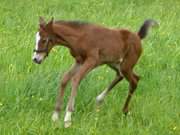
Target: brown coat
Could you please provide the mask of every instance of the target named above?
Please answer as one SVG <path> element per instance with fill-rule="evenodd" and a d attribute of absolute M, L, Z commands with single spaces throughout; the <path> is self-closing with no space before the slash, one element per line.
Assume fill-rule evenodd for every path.
<path fill-rule="evenodd" d="M 64 92 L 67 83 L 71 80 L 72 89 L 67 108 L 66 112 L 67 114 L 65 117 L 65 124 L 69 125 L 69 121 L 71 121 L 71 116 L 70 118 L 69 112 L 73 112 L 74 108 L 75 97 L 77 94 L 78 85 L 84 76 L 93 69 L 102 64 L 106 64 L 114 70 L 116 71 L 116 77 L 112 82 L 97 98 L 97 103 L 102 102 L 105 96 L 111 91 L 114 86 L 124 78 L 129 82 L 129 93 L 123 108 L 123 112 L 126 114 L 128 111 L 128 105 L 131 98 L 137 86 L 139 80 L 139 76 L 134 73 L 133 68 L 137 62 L 142 52 L 141 39 L 145 38 L 150 27 L 157 24 L 154 20 L 146 20 L 137 33 L 124 29 L 112 29 L 108 28 L 98 25 L 73 21 L 55 21 L 51 20 L 47 25 L 42 18 L 40 18 L 40 25 L 38 43 L 37 47 L 35 50 L 36 54 L 40 60 L 35 57 L 33 59 L 35 62 L 40 64 L 42 60 L 46 57 L 52 48 L 56 45 L 62 45 L 69 48 L 71 55 L 75 58 L 75 63 L 70 70 L 66 72 L 61 82 L 60 88 L 55 108 L 55 117 L 57 113 L 58 114 L 62 107 Z"/>

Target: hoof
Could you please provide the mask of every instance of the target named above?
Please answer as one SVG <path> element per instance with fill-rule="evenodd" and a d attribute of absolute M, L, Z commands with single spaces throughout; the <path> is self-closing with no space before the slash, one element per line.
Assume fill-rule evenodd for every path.
<path fill-rule="evenodd" d="M 123 112 L 126 117 L 129 111 L 127 108 L 125 108 L 124 107 Z"/>
<path fill-rule="evenodd" d="M 96 97 L 96 105 L 98 105 L 98 106 L 102 104 L 104 100 L 100 95 Z"/>
<path fill-rule="evenodd" d="M 69 128 L 72 124 L 72 122 L 70 121 L 65 121 L 64 123 L 64 127 L 67 128 Z"/>
<path fill-rule="evenodd" d="M 127 116 L 128 114 L 128 112 L 123 112 L 124 116 Z"/>
<path fill-rule="evenodd" d="M 96 105 L 99 106 L 103 103 L 103 100 L 96 100 Z"/>
<path fill-rule="evenodd" d="M 52 121 L 54 122 L 58 121 L 59 117 L 58 119 L 58 112 L 54 112 L 52 116 Z"/>

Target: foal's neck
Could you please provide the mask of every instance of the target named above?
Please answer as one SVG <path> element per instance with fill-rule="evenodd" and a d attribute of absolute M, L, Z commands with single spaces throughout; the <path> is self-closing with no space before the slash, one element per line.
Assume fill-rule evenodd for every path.
<path fill-rule="evenodd" d="M 59 23 L 54 23 L 53 27 L 53 31 L 54 31 L 57 36 L 58 34 L 58 44 L 62 45 L 72 50 L 74 50 L 74 47 L 77 41 L 81 34 L 79 33 L 81 33 L 80 30 L 77 29 L 67 25 Z"/>

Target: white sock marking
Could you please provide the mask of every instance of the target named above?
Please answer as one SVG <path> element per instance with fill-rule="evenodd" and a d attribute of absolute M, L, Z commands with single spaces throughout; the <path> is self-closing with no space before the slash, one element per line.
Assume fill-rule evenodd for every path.
<path fill-rule="evenodd" d="M 72 121 L 71 120 L 71 116 L 72 112 L 68 111 L 67 111 L 65 115 L 64 122 Z"/>
<path fill-rule="evenodd" d="M 96 99 L 98 103 L 99 102 L 102 101 L 107 94 L 107 89 L 105 90 L 99 95 L 98 95 Z"/>
<path fill-rule="evenodd" d="M 54 122 L 58 120 L 58 117 L 59 113 L 55 111 L 52 116 L 52 119 Z"/>

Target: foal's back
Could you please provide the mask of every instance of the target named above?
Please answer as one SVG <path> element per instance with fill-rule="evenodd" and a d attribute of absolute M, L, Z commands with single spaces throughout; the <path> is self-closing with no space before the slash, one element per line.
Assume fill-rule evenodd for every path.
<path fill-rule="evenodd" d="M 130 50 L 134 52 L 133 54 L 139 56 L 141 52 L 141 42 L 139 36 L 135 33 L 125 29 L 112 29 L 97 25 L 92 24 L 88 24 L 88 25 L 81 27 L 81 31 L 84 33 L 82 37 L 80 37 L 81 41 L 77 43 L 83 44 L 82 45 L 83 50 L 87 51 L 94 50 L 98 50 L 99 54 L 99 57 L 102 63 L 107 63 L 116 62 L 120 60 L 118 59 L 123 59 L 128 52 Z"/>

